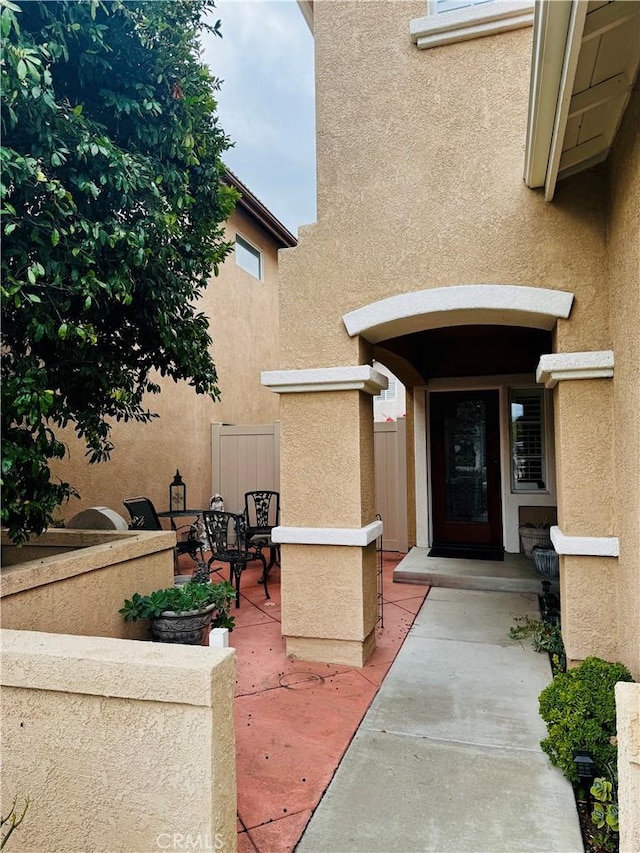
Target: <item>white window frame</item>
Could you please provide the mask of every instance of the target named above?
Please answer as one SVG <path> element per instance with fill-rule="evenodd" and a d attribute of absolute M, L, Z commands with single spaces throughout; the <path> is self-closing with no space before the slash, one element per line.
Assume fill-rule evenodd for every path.
<path fill-rule="evenodd" d="M 442 2 L 447 0 L 427 0 L 427 12 L 429 15 L 438 14 L 445 14 L 451 11 L 460 11 L 463 9 L 470 9 L 470 7 L 481 5 L 487 5 L 488 3 L 495 2 L 495 0 L 452 0 L 455 2 L 459 2 L 461 5 L 459 9 L 442 9 Z"/>
<path fill-rule="evenodd" d="M 455 10 L 438 12 L 436 0 L 428 0 L 426 16 L 414 19 L 410 23 L 410 37 L 419 49 L 425 49 L 486 36 L 533 25 L 534 0 L 496 0 Z"/>
<path fill-rule="evenodd" d="M 242 269 L 248 274 L 260 281 L 264 281 L 264 268 L 263 253 L 258 247 L 239 232 L 236 232 L 236 237 L 234 245 L 234 253 L 236 261 L 236 265 Z M 255 251 L 259 266 L 259 274 L 257 277 L 254 272 L 239 262 L 239 256 L 236 250 L 239 241 L 241 241 L 242 248 L 250 254 Z"/>
<path fill-rule="evenodd" d="M 533 494 L 545 494 L 549 492 L 548 476 L 549 477 L 547 454 L 547 395 L 544 389 L 539 386 L 533 387 L 523 387 L 515 385 L 509 387 L 508 392 L 509 440 L 511 464 L 510 468 L 511 486 L 511 492 L 518 495 Z M 516 480 L 514 468 L 515 464 L 514 439 L 514 433 L 512 411 L 512 406 L 516 401 L 517 394 L 532 395 L 533 392 L 540 398 L 539 438 L 541 450 L 540 456 L 541 464 L 541 475 L 544 486 L 527 486 Z"/>
<path fill-rule="evenodd" d="M 382 389 L 374 399 L 377 402 L 393 402 L 397 400 L 397 389 L 398 381 L 395 376 L 388 376 L 388 386 L 386 389 Z"/>

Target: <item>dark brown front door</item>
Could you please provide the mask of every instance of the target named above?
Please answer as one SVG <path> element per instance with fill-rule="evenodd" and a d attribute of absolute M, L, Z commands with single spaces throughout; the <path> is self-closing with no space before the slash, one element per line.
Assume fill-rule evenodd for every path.
<path fill-rule="evenodd" d="M 502 545 L 501 500 L 499 443 L 499 391 L 479 391 L 475 392 L 439 392 L 430 394 L 430 415 L 434 545 Z"/>

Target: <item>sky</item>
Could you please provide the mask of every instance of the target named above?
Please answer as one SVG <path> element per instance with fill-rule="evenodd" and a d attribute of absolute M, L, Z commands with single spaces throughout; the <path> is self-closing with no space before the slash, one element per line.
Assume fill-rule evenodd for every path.
<path fill-rule="evenodd" d="M 314 95 L 314 57 L 313 38 L 295 0 L 218 0 L 212 17 L 221 20 L 222 39 L 205 34 L 202 58 L 222 84 L 217 96 L 220 125 L 235 144 L 223 157 L 226 164 L 236 175 L 295 236 L 300 225 L 314 222 L 316 217 Z"/>

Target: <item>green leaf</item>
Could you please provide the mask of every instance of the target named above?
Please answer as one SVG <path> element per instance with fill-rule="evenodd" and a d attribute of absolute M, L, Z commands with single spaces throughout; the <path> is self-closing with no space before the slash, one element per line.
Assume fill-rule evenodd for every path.
<path fill-rule="evenodd" d="M 10 222 L 5 226 L 4 231 L 5 235 L 8 236 L 14 231 L 17 226 L 18 225 L 14 222 Z"/>
<path fill-rule="evenodd" d="M 67 323 L 62 323 L 59 327 L 57 332 L 58 338 L 63 339 L 67 338 L 67 332 L 68 328 Z"/>
<path fill-rule="evenodd" d="M 20 59 L 18 63 L 16 68 L 18 77 L 21 80 L 25 80 L 27 73 L 27 68 L 26 64 L 23 59 Z"/>
<path fill-rule="evenodd" d="M 53 246 L 57 246 L 60 240 L 60 234 L 58 230 L 54 228 L 54 229 L 51 234 L 51 243 Z"/>

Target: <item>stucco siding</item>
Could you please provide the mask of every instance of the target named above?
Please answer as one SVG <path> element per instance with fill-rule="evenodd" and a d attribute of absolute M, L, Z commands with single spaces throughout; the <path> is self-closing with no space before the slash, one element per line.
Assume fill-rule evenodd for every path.
<path fill-rule="evenodd" d="M 463 284 L 511 284 L 555 288 L 576 293 L 571 320 L 558 323 L 559 349 L 603 349 L 610 346 L 606 284 L 604 179 L 602 169 L 564 183 L 553 206 L 524 186 L 522 177 L 531 55 L 531 31 L 526 29 L 425 51 L 417 50 L 408 37 L 409 20 L 425 9 L 420 2 L 318 4 L 315 19 L 318 146 L 318 224 L 302 230 L 298 249 L 288 255 L 282 269 L 282 319 L 289 332 L 281 344 L 283 368 L 353 363 L 355 345 L 337 319 L 344 313 L 398 293 Z"/>
<path fill-rule="evenodd" d="M 613 346 L 615 354 L 615 373 L 613 385 L 614 436 L 615 446 L 615 487 L 614 507 L 620 550 L 618 567 L 619 656 L 630 669 L 636 679 L 640 679 L 640 524 L 640 91 L 637 86 L 622 124 L 611 158 L 610 169 L 611 188 L 608 239 L 608 271 L 610 283 Z"/>

